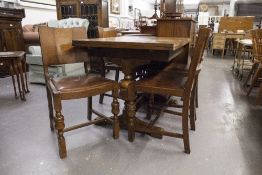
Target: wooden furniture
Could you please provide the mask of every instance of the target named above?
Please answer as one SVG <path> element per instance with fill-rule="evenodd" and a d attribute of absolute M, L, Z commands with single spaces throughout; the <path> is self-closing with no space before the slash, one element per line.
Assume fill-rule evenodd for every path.
<path fill-rule="evenodd" d="M 56 0 L 57 14 L 57 18 L 59 19 L 72 18 L 77 18 L 75 17 L 81 18 L 88 19 L 90 23 L 88 30 L 88 38 L 94 38 L 98 37 L 98 32 L 97 28 L 98 26 L 103 27 L 108 27 L 109 25 L 108 10 L 108 1 L 106 0 Z"/>
<path fill-rule="evenodd" d="M 187 63 L 189 44 L 189 38 L 166 37 L 144 36 L 130 36 L 126 35 L 121 37 L 99 38 L 95 39 L 91 39 L 73 40 L 73 46 L 86 47 L 90 56 L 99 57 L 109 57 L 115 64 L 121 65 L 124 75 L 124 79 L 120 81 L 120 94 L 121 98 L 125 100 L 125 107 L 123 113 L 123 117 L 120 118 L 123 124 L 128 124 L 128 137 L 129 141 L 133 141 L 135 137 L 134 132 L 135 131 L 149 134 L 156 137 L 161 138 L 164 133 L 163 128 L 151 126 L 135 117 L 136 105 L 135 101 L 136 99 L 136 95 L 134 90 L 135 76 L 135 72 L 137 67 L 150 63 L 151 61 L 164 62 L 169 62 L 176 58 L 178 62 L 186 64 Z"/>
<path fill-rule="evenodd" d="M 140 26 L 140 30 L 141 34 L 146 34 L 157 35 L 157 26 Z"/>
<path fill-rule="evenodd" d="M 102 77 L 105 77 L 106 71 L 111 71 L 111 70 L 115 71 L 115 81 L 118 82 L 119 80 L 119 73 L 121 70 L 121 66 L 119 66 L 115 64 L 112 63 L 109 58 L 102 58 L 102 64 L 101 73 Z M 99 33 L 99 38 L 117 37 L 117 32 L 115 28 L 103 28 L 99 27 L 98 29 Z M 104 96 L 109 96 L 111 97 L 113 95 L 105 94 L 101 94 L 100 96 L 99 103 L 102 104 L 103 102 Z"/>
<path fill-rule="evenodd" d="M 237 77 L 241 80 L 242 80 L 244 72 L 244 70 L 248 68 L 248 71 L 253 64 L 251 55 L 252 55 L 253 50 L 252 45 L 252 40 L 250 39 L 238 39 L 236 40 L 237 44 L 237 48 L 236 53 L 233 64 L 232 69 L 233 73 L 235 73 Z"/>
<path fill-rule="evenodd" d="M 237 30 L 242 30 L 247 31 L 253 29 L 254 16 L 236 16 L 234 17 L 221 17 L 220 21 L 219 26 L 218 32 L 230 31 L 236 33 L 237 33 Z"/>
<path fill-rule="evenodd" d="M 172 18 L 181 17 L 181 11 L 179 12 L 177 12 L 177 1 L 175 0 L 161 0 L 160 7 L 160 13 L 161 18 Z M 180 10 L 182 10 L 181 8 Z M 180 8 L 180 5 L 179 6 Z"/>
<path fill-rule="evenodd" d="M 253 50 L 254 63 L 251 70 L 249 75 L 248 76 L 247 80 L 248 82 L 251 78 L 251 83 L 247 91 L 247 95 L 248 97 L 257 82 L 260 82 L 261 82 L 262 78 L 261 76 L 262 72 L 262 29 L 257 29 L 251 31 L 252 38 Z M 260 86 L 256 100 L 256 104 L 258 104 L 260 102 L 262 95 L 262 84 L 260 83 Z M 247 84 L 246 82 L 245 84 Z"/>
<path fill-rule="evenodd" d="M 216 50 L 220 50 L 222 51 L 221 56 L 222 59 L 224 56 L 225 51 L 226 39 L 226 35 L 223 33 L 213 33 L 212 42 L 212 52 L 214 56 L 214 51 Z"/>
<path fill-rule="evenodd" d="M 182 138 L 184 142 L 184 148 L 186 153 L 190 153 L 189 135 L 188 124 L 188 120 L 189 116 L 188 114 L 189 108 L 191 113 L 190 120 L 191 128 L 195 129 L 195 116 L 192 111 L 196 109 L 194 108 L 195 104 L 195 89 L 194 85 L 195 85 L 194 81 L 196 81 L 197 69 L 198 65 L 201 63 L 204 50 L 211 30 L 212 29 L 204 28 L 199 31 L 198 37 L 194 51 L 188 71 L 184 74 L 175 73 L 176 70 L 172 64 L 170 65 L 171 67 L 168 66 L 162 71 L 157 75 L 151 78 L 146 79 L 135 82 L 135 90 L 139 92 L 158 94 L 169 96 L 176 96 L 182 99 L 182 105 L 172 105 L 168 107 L 182 108 L 182 112 L 173 111 L 169 110 L 162 110 L 169 113 L 176 115 L 182 116 L 182 134 L 168 131 L 163 131 L 163 135 L 180 138 Z M 154 125 L 156 120 L 154 120 L 148 125 Z"/>
<path fill-rule="evenodd" d="M 158 19 L 157 22 L 157 36 L 162 37 L 186 37 L 190 38 L 190 44 L 193 45 L 194 45 L 195 39 L 195 29 L 196 21 L 195 21 L 190 18 L 182 18 L 180 19 Z"/>
<path fill-rule="evenodd" d="M 126 30 L 122 31 L 117 32 L 121 34 L 121 35 L 125 35 L 136 34 L 140 34 L 140 31 L 138 30 Z"/>
<path fill-rule="evenodd" d="M 0 7 L 0 52 L 15 51 L 25 51 L 23 35 L 21 23 L 21 21 L 25 16 L 25 14 L 24 9 L 14 9 L 4 8 Z M 4 75 L 3 70 L 0 69 L 0 73 Z"/>
<path fill-rule="evenodd" d="M 1 8 L 0 6 L 0 51 L 4 52 L 7 51 L 25 51 L 21 22 L 25 15 L 24 9 L 15 9 Z"/>
<path fill-rule="evenodd" d="M 76 48 L 72 46 L 72 39 L 86 38 L 86 32 L 85 28 L 69 28 L 67 29 L 57 28 L 39 27 L 40 42 L 42 51 L 44 68 L 47 87 L 47 94 L 49 110 L 50 124 L 51 129 L 53 130 L 53 119 L 55 122 L 55 129 L 57 130 L 57 134 L 60 158 L 65 158 L 67 154 L 65 139 L 63 135 L 66 132 L 89 125 L 101 122 L 108 121 L 113 124 L 113 138 L 119 138 L 119 126 L 118 122 L 119 104 L 117 100 L 118 92 L 118 83 L 96 75 L 86 74 L 78 76 L 70 76 L 58 78 L 50 77 L 48 73 L 48 66 L 53 65 L 82 62 L 87 62 L 87 52 L 80 48 Z M 62 100 L 66 100 L 90 97 L 107 92 L 108 91 L 112 91 L 113 97 L 112 107 L 113 119 L 109 119 L 104 115 L 92 109 L 92 103 L 88 105 L 88 114 L 93 113 L 99 116 L 94 120 L 66 128 L 65 129 L 64 117 L 61 111 L 62 109 Z M 55 111 L 55 116 L 53 116 L 53 107 Z M 87 117 L 91 120 L 91 115 Z"/>
<path fill-rule="evenodd" d="M 0 69 L 5 70 L 7 71 L 10 76 L 11 74 L 14 90 L 15 96 L 17 99 L 16 85 L 14 75 L 16 75 L 17 79 L 18 89 L 20 97 L 20 99 L 25 101 L 26 99 L 24 94 L 29 92 L 28 87 L 26 71 L 25 72 L 26 68 L 25 53 L 24 51 L 15 51 L 13 52 L 0 52 Z"/>

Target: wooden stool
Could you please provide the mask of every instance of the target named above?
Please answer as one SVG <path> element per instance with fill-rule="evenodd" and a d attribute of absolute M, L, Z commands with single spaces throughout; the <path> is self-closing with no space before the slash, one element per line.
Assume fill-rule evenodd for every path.
<path fill-rule="evenodd" d="M 10 76 L 11 74 L 14 90 L 16 99 L 17 98 L 18 98 L 16 91 L 16 85 L 14 75 L 16 75 L 17 79 L 18 88 L 20 97 L 20 99 L 25 101 L 26 99 L 24 94 L 29 92 L 27 80 L 26 67 L 25 52 L 23 51 L 15 51 L 13 52 L 0 52 L 0 62 L 2 67 L 7 70 Z"/>

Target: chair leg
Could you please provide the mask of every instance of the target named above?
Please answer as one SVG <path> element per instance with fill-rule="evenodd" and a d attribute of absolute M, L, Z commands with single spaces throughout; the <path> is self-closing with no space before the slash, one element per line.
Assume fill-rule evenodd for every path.
<path fill-rule="evenodd" d="M 149 101 L 147 107 L 147 114 L 146 119 L 150 120 L 153 112 L 154 97 L 154 94 L 150 94 L 149 97 Z"/>
<path fill-rule="evenodd" d="M 104 94 L 101 94 L 99 98 L 99 103 L 102 104 L 103 104 Z"/>
<path fill-rule="evenodd" d="M 246 87 L 251 78 L 258 66 L 258 63 L 254 63 L 252 66 L 252 67 L 248 75 L 246 80 L 243 85 L 244 89 Z"/>
<path fill-rule="evenodd" d="M 104 94 L 101 94 L 99 98 L 99 103 L 102 104 L 103 104 Z M 105 77 L 105 67 L 103 67 L 101 71 L 101 76 L 104 77 Z M 104 61 L 103 64 L 105 64 Z"/>
<path fill-rule="evenodd" d="M 199 106 L 198 99 L 198 76 L 197 74 L 196 80 L 195 84 L 196 82 L 195 88 L 196 86 L 195 91 L 195 98 L 196 108 L 200 107 Z"/>
<path fill-rule="evenodd" d="M 59 154 L 61 159 L 66 157 L 67 156 L 66 145 L 65 139 L 63 133 L 64 135 L 64 131 L 63 131 L 65 127 L 64 121 L 64 117 L 61 112 L 62 108 L 61 104 L 61 100 L 59 96 L 55 96 L 57 97 L 54 97 L 54 107 L 56 112 L 55 123 L 55 127 L 57 131 L 58 144 L 59 150 Z"/>
<path fill-rule="evenodd" d="M 119 103 L 117 99 L 118 97 L 118 87 L 117 82 L 114 86 L 114 88 L 112 93 L 113 97 L 113 101 L 111 105 L 112 106 L 113 120 L 113 137 L 114 139 L 118 139 L 119 137 L 120 126 L 119 125 L 119 120 L 118 115 L 120 110 L 119 107 Z"/>
<path fill-rule="evenodd" d="M 258 66 L 257 70 L 255 72 L 254 76 L 253 76 L 251 84 L 248 90 L 246 95 L 247 95 L 248 97 L 251 92 L 253 88 L 254 87 L 258 77 L 260 75 L 261 71 L 262 71 L 260 67 Z"/>
<path fill-rule="evenodd" d="M 225 52 L 223 48 L 222 51 L 222 56 L 221 54 L 223 60 Z"/>
<path fill-rule="evenodd" d="M 53 123 L 54 119 L 53 109 L 53 105 L 51 93 L 47 86 L 46 87 L 47 96 L 48 104 L 49 114 L 50 124 L 50 128 L 52 132 L 54 129 Z"/>
<path fill-rule="evenodd" d="M 196 105 L 195 103 L 196 99 L 195 101 L 196 95 L 195 91 L 196 89 L 196 85 L 194 82 L 194 86 L 191 94 L 190 101 L 190 116 L 189 114 L 190 122 L 191 130 L 195 130 L 195 123 L 196 109 Z"/>
<path fill-rule="evenodd" d="M 118 82 L 119 80 L 119 70 L 116 70 L 115 77 L 115 81 Z"/>
<path fill-rule="evenodd" d="M 87 114 L 88 112 L 87 116 L 88 115 L 87 117 L 90 122 L 92 119 L 92 97 L 88 97 L 88 109 Z"/>
<path fill-rule="evenodd" d="M 262 95 L 262 85 L 261 83 L 259 89 L 256 99 L 256 105 L 258 105 L 260 103 Z"/>
<path fill-rule="evenodd" d="M 16 85 L 14 75 L 15 74 L 14 71 L 12 64 L 10 66 L 10 71 L 12 79 L 13 86 L 15 95 L 15 98 L 19 98 L 18 97 L 16 90 Z"/>
<path fill-rule="evenodd" d="M 182 118 L 182 123 L 183 137 L 184 147 L 185 153 L 188 153 L 189 155 L 190 151 L 189 135 L 188 120 L 188 113 L 189 105 L 189 101 L 188 97 L 185 97 L 183 102 L 184 104 L 183 103 Z"/>

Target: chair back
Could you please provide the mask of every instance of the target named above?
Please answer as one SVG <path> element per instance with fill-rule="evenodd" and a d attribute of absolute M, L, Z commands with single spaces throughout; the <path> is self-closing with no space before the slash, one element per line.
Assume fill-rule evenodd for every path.
<path fill-rule="evenodd" d="M 226 36 L 224 33 L 213 33 L 212 48 L 215 49 L 223 49 L 225 48 Z"/>
<path fill-rule="evenodd" d="M 99 38 L 104 38 L 113 37 L 117 37 L 117 32 L 115 28 L 106 28 L 98 27 Z"/>
<path fill-rule="evenodd" d="M 192 56 L 190 65 L 188 75 L 188 79 L 186 83 L 186 89 L 190 90 L 189 91 L 189 92 L 192 90 L 193 86 L 193 84 L 197 69 L 198 65 L 201 63 L 205 47 L 207 43 L 211 30 L 210 28 L 202 28 L 200 29 L 199 30 L 198 35 L 195 46 Z"/>
<path fill-rule="evenodd" d="M 74 47 L 72 45 L 72 40 L 75 39 L 86 39 L 87 37 L 86 30 L 84 27 L 74 28 L 56 28 L 44 27 L 40 27 L 39 30 L 40 43 L 41 47 L 43 63 L 44 66 L 56 65 L 74 63 L 84 62 L 88 61 L 88 56 L 87 52 L 84 48 Z"/>
<path fill-rule="evenodd" d="M 262 62 L 262 29 L 254 29 L 256 30 L 251 30 L 252 39 L 253 47 L 253 51 L 254 59 L 258 60 L 258 61 Z"/>

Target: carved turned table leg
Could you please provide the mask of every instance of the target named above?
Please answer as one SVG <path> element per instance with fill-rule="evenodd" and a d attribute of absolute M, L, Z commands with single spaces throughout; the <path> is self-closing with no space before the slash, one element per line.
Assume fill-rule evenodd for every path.
<path fill-rule="evenodd" d="M 123 100 L 125 100 L 125 106 L 123 111 L 123 115 L 121 118 L 120 117 L 122 126 L 128 129 L 128 140 L 132 142 L 135 138 L 135 131 L 138 132 L 150 134 L 151 136 L 159 138 L 162 138 L 163 134 L 162 133 L 163 129 L 159 127 L 151 126 L 147 123 L 137 118 L 136 117 L 136 102 L 135 104 L 136 97 L 136 93 L 134 88 L 135 78 L 135 70 L 138 66 L 149 63 L 147 62 L 149 61 L 138 60 L 134 61 L 134 60 L 123 59 L 121 63 L 123 74 L 124 72 L 124 79 L 120 81 L 120 95 Z"/>
<path fill-rule="evenodd" d="M 120 95 L 125 101 L 125 105 L 123 115 L 125 121 L 126 119 L 126 122 L 128 131 L 128 140 L 132 142 L 133 141 L 135 137 L 134 125 L 134 119 L 136 111 L 135 100 L 136 97 L 132 87 L 130 86 L 133 86 L 135 81 L 134 78 L 134 71 L 137 66 L 137 64 L 135 64 L 131 63 L 131 60 L 123 60 L 122 63 L 122 67 L 124 75 L 124 79 L 120 81 Z"/>

